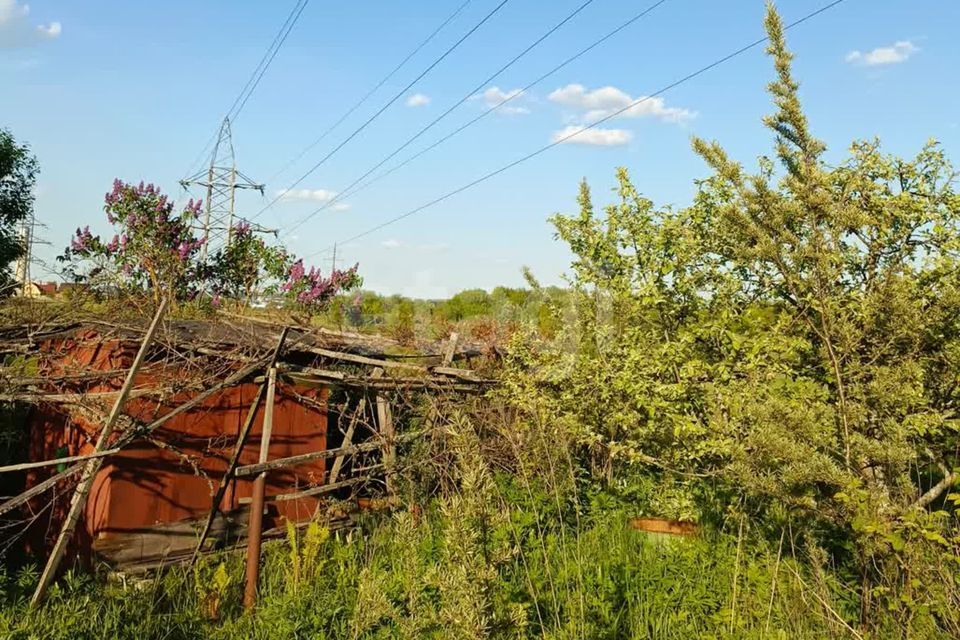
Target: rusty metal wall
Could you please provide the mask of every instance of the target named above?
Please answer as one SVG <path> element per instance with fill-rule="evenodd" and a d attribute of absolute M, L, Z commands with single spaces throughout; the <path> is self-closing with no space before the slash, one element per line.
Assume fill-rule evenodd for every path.
<path fill-rule="evenodd" d="M 248 383 L 222 391 L 192 410 L 173 418 L 152 435 L 166 447 L 142 440 L 106 460 L 97 477 L 86 506 L 85 523 L 76 536 L 76 551 L 87 556 L 94 541 L 143 531 L 155 525 L 205 517 L 209 512 L 213 493 L 223 473 L 239 430 L 259 385 Z M 278 458 L 325 449 L 327 432 L 326 391 L 278 385 L 270 458 Z M 100 425 L 75 414 L 68 420 L 63 410 L 52 406 L 35 410 L 30 421 L 30 460 L 41 460 L 90 452 Z M 64 371 L 81 367 L 107 371 L 124 369 L 136 348 L 113 341 L 102 342 L 95 334 L 46 345 L 47 368 L 52 371 Z M 267 495 L 290 492 L 324 482 L 325 460 L 318 460 L 268 474 Z M 286 517 L 300 523 L 312 517 L 318 500 L 309 498 L 272 503 L 264 523 L 267 528 L 281 525 Z M 146 423 L 189 399 L 189 394 L 182 393 L 159 402 L 149 397 L 133 398 L 124 412 Z M 62 494 L 45 527 L 31 539 L 36 552 L 39 546 L 48 547 L 58 528 L 56 524 L 68 498 Z M 240 499 L 251 495 L 252 480 L 235 480 L 220 506 L 225 512 L 238 507 Z M 240 460 L 241 465 L 257 462 L 263 415 L 262 406 Z M 137 379 L 137 388 L 164 383 L 155 372 L 149 372 Z M 28 476 L 28 486 L 54 473 L 56 469 L 45 469 Z M 117 382 L 84 387 L 89 392 L 115 390 Z M 316 404 L 298 402 L 294 393 L 314 399 Z M 175 368 L 160 376 L 175 375 Z"/>

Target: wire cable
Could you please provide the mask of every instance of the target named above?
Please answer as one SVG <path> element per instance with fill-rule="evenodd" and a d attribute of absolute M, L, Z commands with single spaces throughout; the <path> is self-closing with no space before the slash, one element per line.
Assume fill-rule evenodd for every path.
<path fill-rule="evenodd" d="M 371 168 L 347 187 L 344 191 L 348 190 L 361 182 L 423 135 L 456 109 L 473 97 L 486 86 L 553 34 L 588 7 L 595 0 L 586 0 L 569 14 L 510 60 L 468 92 L 458 101 L 451 106 Z M 299 220 L 285 233 L 287 235 L 327 207 L 331 206 L 341 198 L 343 192 L 337 194 L 328 202 Z"/>
<path fill-rule="evenodd" d="M 554 141 L 474 180 L 413 209 L 378 224 L 345 240 L 338 241 L 336 245 L 341 246 L 359 239 L 421 212 L 509 170 L 549 150 L 630 110 L 647 101 L 657 97 L 767 42 L 769 37 L 765 36 L 690 73 L 647 96 L 638 99 L 618 110 Z M 787 31 L 802 24 L 840 4 L 846 0 L 835 0 L 786 25 L 783 30 Z M 320 254 L 324 249 L 304 257 L 309 258 Z"/>
<path fill-rule="evenodd" d="M 310 0 L 304 0 L 296 14 L 277 44 L 266 63 L 260 71 L 252 85 L 238 106 L 233 111 L 232 116 L 228 114 L 233 122 L 237 119 L 251 96 L 258 86 L 264 75 L 295 26 Z"/>
<path fill-rule="evenodd" d="M 225 117 L 236 117 L 243 108 L 265 73 L 303 12 L 310 0 L 297 0 L 287 17 L 251 74 L 226 113 Z M 184 175 L 191 175 L 218 138 L 219 129 L 217 129 L 191 164 L 188 170 Z"/>
<path fill-rule="evenodd" d="M 393 167 L 354 189 L 358 182 L 366 178 L 372 171 L 366 173 L 313 212 L 311 216 L 333 207 L 337 202 L 355 195 L 365 190 L 380 180 L 388 176 L 467 129 L 495 111 L 499 110 L 510 102 L 524 94 L 534 87 L 636 22 L 668 0 L 659 0 L 589 45 L 525 86 L 518 91 L 512 92 L 502 101 L 484 111 L 458 128 Z M 383 164 L 381 162 L 374 170 Z"/>
<path fill-rule="evenodd" d="M 429 43 L 473 1 L 466 0 L 421 42 L 371 89 L 331 125 L 315 140 L 302 150 L 270 178 L 267 182 L 272 182 L 319 144 L 362 105 Z"/>
<path fill-rule="evenodd" d="M 501 0 L 498 5 L 488 13 L 475 25 L 408 84 L 346 138 L 292 184 L 281 192 L 263 208 L 249 219 L 254 220 L 268 210 L 288 192 L 301 183 L 375 120 L 411 88 L 438 65 L 507 4 L 511 0 Z"/>

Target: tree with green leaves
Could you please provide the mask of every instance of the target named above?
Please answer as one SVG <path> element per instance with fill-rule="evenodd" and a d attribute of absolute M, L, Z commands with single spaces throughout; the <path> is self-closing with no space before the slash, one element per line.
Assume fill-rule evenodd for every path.
<path fill-rule="evenodd" d="M 951 492 L 960 468 L 960 197 L 955 190 L 956 171 L 934 141 L 909 160 L 883 154 L 878 140 L 853 142 L 848 159 L 832 166 L 803 113 L 780 18 L 771 5 L 765 21 L 776 76 L 769 86 L 775 110 L 763 122 L 774 135 L 774 152 L 751 174 L 717 143 L 696 138 L 692 145 L 713 173 L 700 183 L 694 205 L 680 210 L 660 208 L 640 194 L 624 169 L 618 171 L 618 201 L 597 213 L 587 184 L 581 184 L 578 215 L 553 217 L 558 237 L 570 245 L 577 318 L 555 341 L 521 344 L 513 363 L 515 396 L 529 405 L 532 397 L 576 434 L 594 471 L 613 481 L 618 470 L 641 467 L 724 495 L 726 508 L 756 516 L 777 535 L 786 529 L 858 570 L 864 603 L 875 597 L 911 616 L 930 612 L 918 583 L 955 584 L 960 545 L 953 505 L 960 495 Z M 699 476 L 713 479 L 707 484 L 688 481 Z"/>
<path fill-rule="evenodd" d="M 0 128 L 0 295 L 9 295 L 12 291 L 12 280 L 10 264 L 22 256 L 25 250 L 20 235 L 20 224 L 32 214 L 34 202 L 34 186 L 39 169 L 36 158 L 32 155 L 29 146 L 17 142 L 9 131 Z"/>

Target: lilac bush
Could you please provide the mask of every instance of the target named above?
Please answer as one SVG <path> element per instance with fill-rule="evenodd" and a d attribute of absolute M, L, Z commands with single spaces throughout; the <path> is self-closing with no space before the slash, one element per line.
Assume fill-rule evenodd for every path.
<path fill-rule="evenodd" d="M 306 308 L 324 306 L 337 294 L 359 288 L 362 284 L 362 279 L 358 273 L 358 264 L 346 270 L 333 270 L 328 277 L 324 277 L 321 271 L 312 266 L 308 272 L 305 268 L 302 259 L 294 262 L 289 268 L 286 282 L 281 286 L 281 290 L 297 305 Z"/>
<path fill-rule="evenodd" d="M 197 258 L 204 241 L 194 236 L 191 224 L 201 210 L 201 201 L 191 199 L 179 213 L 175 213 L 174 203 L 153 184 L 132 185 L 116 179 L 111 191 L 106 194 L 104 208 L 107 219 L 117 231 L 108 242 L 92 234 L 88 227 L 78 229 L 61 259 L 69 263 L 68 271 L 78 280 L 87 280 L 97 285 L 128 290 L 147 291 L 157 300 L 164 291 L 173 292 L 178 299 L 193 298 L 200 290 L 205 274 Z M 94 265 L 83 272 L 77 271 L 88 264 Z"/>
<path fill-rule="evenodd" d="M 321 308 L 338 293 L 359 287 L 362 282 L 355 267 L 345 270 L 335 270 L 326 277 L 316 268 L 305 269 L 302 260 L 294 260 L 283 247 L 270 245 L 244 221 L 231 228 L 231 242 L 206 261 L 201 258 L 203 239 L 195 236 L 192 227 L 202 208 L 202 201 L 191 199 L 177 214 L 174 203 L 153 184 L 132 185 L 117 179 L 105 197 L 104 213 L 115 232 L 108 242 L 92 233 L 89 226 L 78 228 L 60 260 L 66 263 L 65 271 L 77 281 L 85 281 L 102 291 L 125 291 L 129 293 L 149 293 L 157 301 L 163 293 L 172 293 L 177 300 L 192 300 L 202 293 L 216 307 L 225 299 L 248 304 L 255 295 L 281 292 L 288 303 L 301 308 Z"/>

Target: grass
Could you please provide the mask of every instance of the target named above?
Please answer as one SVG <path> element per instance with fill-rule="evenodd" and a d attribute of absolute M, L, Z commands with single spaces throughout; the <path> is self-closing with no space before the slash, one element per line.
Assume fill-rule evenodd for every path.
<path fill-rule="evenodd" d="M 241 610 L 242 556 L 232 553 L 208 561 L 196 570 L 174 569 L 151 581 L 126 583 L 70 572 L 52 591 L 45 607 L 33 612 L 26 603 L 37 574 L 30 570 L 2 579 L 4 605 L 0 612 L 0 637 L 21 639 L 150 638 L 576 638 L 801 638 L 856 637 L 840 619 L 856 619 L 857 607 L 836 579 L 817 580 L 806 567 L 758 545 L 745 550 L 732 535 L 719 535 L 688 539 L 658 538 L 628 528 L 628 513 L 618 509 L 586 514 L 579 532 L 540 512 L 540 522 L 527 511 L 476 512 L 468 499 L 443 499 L 419 515 L 406 511 L 364 522 L 362 531 L 330 535 L 318 526 L 267 549 L 256 615 Z"/>

